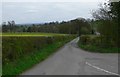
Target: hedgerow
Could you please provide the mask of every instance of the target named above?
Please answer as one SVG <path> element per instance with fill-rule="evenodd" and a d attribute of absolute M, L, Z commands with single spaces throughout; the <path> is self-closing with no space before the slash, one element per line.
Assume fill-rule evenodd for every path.
<path fill-rule="evenodd" d="M 40 36 L 36 37 L 2 37 L 2 56 L 3 72 L 2 70 L 4 76 L 5 75 L 14 75 L 18 74 L 26 69 L 30 68 L 33 65 L 37 63 L 46 58 L 51 54 L 56 51 L 57 47 L 58 48 L 67 42 L 73 39 L 74 37 L 75 39 L 75 36 L 69 35 L 66 36 L 61 36 L 41 37 Z M 36 57 L 38 57 L 37 59 L 36 61 Z M 30 61 L 27 60 L 32 60 Z"/>
<path fill-rule="evenodd" d="M 110 41 L 111 37 L 110 39 L 106 39 L 104 36 L 92 35 L 84 35 L 80 36 L 80 38 L 79 43 L 78 43 L 80 47 L 86 50 L 88 50 L 94 52 L 108 53 L 119 53 L 120 52 L 120 48 L 118 48 L 116 44 L 111 40 Z"/>
<path fill-rule="evenodd" d="M 52 36 L 54 37 L 2 37 L 2 51 L 3 63 L 6 63 L 8 61 L 13 61 L 18 58 L 22 56 L 26 55 L 35 51 L 40 50 L 48 45 L 53 43 L 56 42 L 60 42 L 68 40 L 73 36 L 54 36 L 56 37 Z"/>

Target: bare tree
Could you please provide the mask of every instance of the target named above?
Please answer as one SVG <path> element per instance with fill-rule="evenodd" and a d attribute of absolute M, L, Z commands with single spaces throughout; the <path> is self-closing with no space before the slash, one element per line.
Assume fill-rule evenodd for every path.
<path fill-rule="evenodd" d="M 104 3 L 104 5 L 100 4 L 99 6 L 101 7 L 97 10 L 93 11 L 92 12 L 93 19 L 94 18 L 97 20 L 112 20 L 112 14 L 110 13 L 110 9 L 108 5 L 109 4 Z"/>

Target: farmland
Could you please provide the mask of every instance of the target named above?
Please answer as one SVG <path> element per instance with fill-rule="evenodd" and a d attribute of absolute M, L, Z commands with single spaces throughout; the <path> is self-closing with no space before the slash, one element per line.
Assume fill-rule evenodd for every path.
<path fill-rule="evenodd" d="M 52 33 L 42 33 L 30 32 L 32 33 L 28 32 L 22 32 L 10 33 L 12 32 L 8 33 L 9 32 L 5 33 L 0 33 L 0 36 L 14 36 L 12 37 L 17 36 L 22 37 L 26 37 L 31 36 L 29 37 L 34 36 L 64 36 L 69 34 L 64 34 Z"/>

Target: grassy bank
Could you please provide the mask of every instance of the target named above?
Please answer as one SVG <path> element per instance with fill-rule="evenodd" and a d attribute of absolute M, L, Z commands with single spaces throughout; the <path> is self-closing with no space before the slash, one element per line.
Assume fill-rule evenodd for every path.
<path fill-rule="evenodd" d="M 92 45 L 83 45 L 79 44 L 79 47 L 83 49 L 91 52 L 102 53 L 120 53 L 119 50 L 120 52 L 120 48 L 110 47 L 112 48 L 104 48 Z"/>
<path fill-rule="evenodd" d="M 112 41 L 108 39 L 105 39 L 104 37 L 93 35 L 82 35 L 80 38 L 79 42 L 78 43 L 79 47 L 85 50 L 92 52 L 105 53 L 120 53 L 120 48 L 118 48 L 116 44 Z"/>
<path fill-rule="evenodd" d="M 63 43 L 59 44 L 61 43 L 56 43 L 52 44 L 46 47 L 41 50 L 43 52 L 37 51 L 35 52 L 20 58 L 13 62 L 10 62 L 4 66 L 3 67 L 3 75 L 17 75 L 21 73 L 27 69 L 28 69 L 34 65 L 44 60 L 45 59 L 54 52 L 60 47 L 64 44 Z"/>
<path fill-rule="evenodd" d="M 53 53 L 59 48 L 69 41 L 73 39 L 76 36 L 55 36 L 53 37 L 48 37 L 50 38 L 46 37 L 3 37 L 3 68 L 2 72 L 3 76 L 7 76 L 9 77 L 10 75 L 14 76 L 12 75 L 18 75 L 27 69 L 28 69 L 34 65 L 42 61 L 47 58 L 47 57 Z"/>

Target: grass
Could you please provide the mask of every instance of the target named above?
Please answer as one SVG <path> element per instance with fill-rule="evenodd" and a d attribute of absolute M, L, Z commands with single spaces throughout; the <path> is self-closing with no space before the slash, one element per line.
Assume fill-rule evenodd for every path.
<path fill-rule="evenodd" d="M 79 44 L 79 47 L 83 49 L 91 52 L 102 53 L 120 53 L 120 48 L 110 47 L 112 48 L 108 47 L 110 48 L 105 48 L 92 45 L 83 45 Z"/>
<path fill-rule="evenodd" d="M 67 42 L 69 41 L 67 40 L 68 41 L 58 42 L 54 43 L 47 46 L 43 48 L 39 51 L 37 51 L 28 55 L 22 57 L 13 62 L 7 63 L 8 64 L 4 65 L 3 70 L 3 76 L 6 76 L 4 77 L 8 76 L 9 77 L 11 74 L 13 76 L 21 74 L 21 73 L 27 69 L 31 68 L 32 66 L 42 61 L 48 57 L 50 56 L 48 55 L 51 55 L 53 53 L 59 48 Z"/>
<path fill-rule="evenodd" d="M 78 43 L 79 47 L 83 49 L 91 52 L 104 53 L 120 53 L 120 47 L 119 49 L 116 45 L 115 47 L 112 41 L 112 44 L 110 40 L 108 43 L 105 39 L 106 38 L 102 36 L 101 38 L 98 34 L 98 36 L 96 35 L 82 35 L 80 38 L 79 42 Z"/>
<path fill-rule="evenodd" d="M 0 64 L 0 76 L 2 76 L 2 64 Z M 2 63 L 1 60 L 0 63 Z M 0 59 L 1 59 L 1 58 L 0 57 Z"/>
<path fill-rule="evenodd" d="M 14 36 L 12 37 L 16 36 L 23 37 L 27 36 L 25 37 L 30 36 L 64 36 L 69 34 L 64 34 L 52 33 L 40 33 L 36 32 L 38 33 L 34 32 L 19 32 L 13 33 L 15 32 L 11 33 L 7 33 L 9 32 L 5 33 L 0 33 L 0 36 Z"/>
<path fill-rule="evenodd" d="M 100 35 L 94 35 L 90 34 L 92 35 L 88 34 L 90 35 L 80 35 L 83 36 L 88 36 L 92 38 L 99 36 Z"/>

